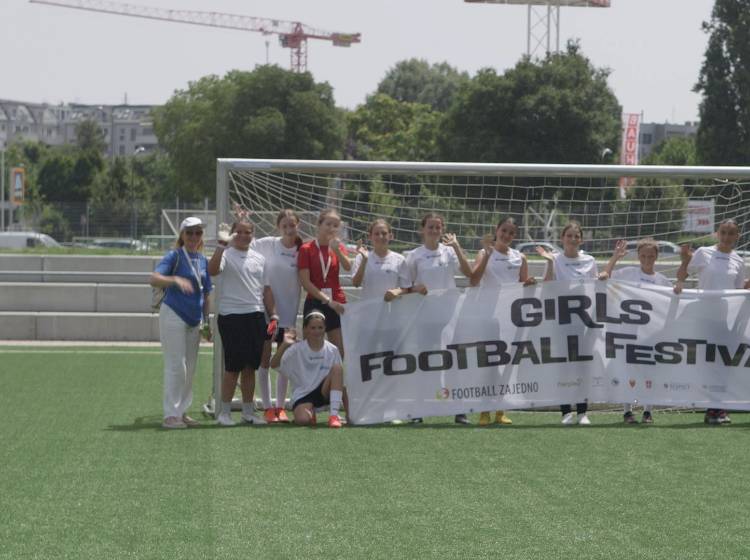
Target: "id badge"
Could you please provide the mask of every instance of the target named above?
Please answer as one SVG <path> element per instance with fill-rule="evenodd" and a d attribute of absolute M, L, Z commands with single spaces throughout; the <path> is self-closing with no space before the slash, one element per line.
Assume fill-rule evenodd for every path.
<path fill-rule="evenodd" d="M 330 299 L 328 300 L 332 300 L 332 288 L 322 288 L 320 291 Z"/>

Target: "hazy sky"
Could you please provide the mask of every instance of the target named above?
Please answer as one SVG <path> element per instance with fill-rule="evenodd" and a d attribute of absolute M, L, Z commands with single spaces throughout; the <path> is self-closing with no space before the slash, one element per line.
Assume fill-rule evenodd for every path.
<path fill-rule="evenodd" d="M 0 98 L 38 102 L 122 103 L 126 94 L 131 104 L 163 104 L 174 91 L 207 74 L 222 75 L 232 69 L 250 69 L 266 61 L 266 41 L 270 41 L 269 60 L 289 68 L 289 50 L 280 47 L 276 38 L 255 33 L 153 21 L 32 4 L 24 0 L 0 0 L 0 54 L 4 67 L 0 77 Z M 526 6 L 466 4 L 460 0 L 133 0 L 130 3 L 165 8 L 223 12 L 299 21 L 323 30 L 362 33 L 362 43 L 340 49 L 325 41 L 309 41 L 309 69 L 317 80 L 330 82 L 338 105 L 352 108 L 363 102 L 391 66 L 400 60 L 417 56 L 432 62 L 444 61 L 471 74 L 486 66 L 501 71 L 514 65 L 526 50 Z M 690 91 L 697 79 L 707 40 L 700 23 L 709 18 L 714 0 L 611 0 L 611 9 L 562 8 L 560 39 L 579 38 L 584 52 L 597 66 L 611 69 L 610 84 L 626 112 L 643 112 L 646 122 L 679 122 L 697 119 L 699 97 Z"/>

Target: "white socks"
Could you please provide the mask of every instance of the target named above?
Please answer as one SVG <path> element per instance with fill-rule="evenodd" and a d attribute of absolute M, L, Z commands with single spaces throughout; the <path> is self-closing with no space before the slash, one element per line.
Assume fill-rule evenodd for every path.
<path fill-rule="evenodd" d="M 272 405 L 271 401 L 270 378 L 269 368 L 260 367 L 256 373 L 256 379 L 260 395 L 264 409 L 269 409 Z"/>
<path fill-rule="evenodd" d="M 341 406 L 343 398 L 343 392 L 338 390 L 331 390 L 329 395 L 330 405 L 330 415 L 339 415 L 339 410 Z"/>
<path fill-rule="evenodd" d="M 254 413 L 254 403 L 247 403 L 243 402 L 242 405 L 242 414 L 245 416 L 252 416 Z"/>
<path fill-rule="evenodd" d="M 288 384 L 288 378 L 284 375 L 277 372 L 277 384 L 276 382 L 277 391 L 276 404 L 277 408 L 284 408 L 285 406 L 286 396 Z"/>

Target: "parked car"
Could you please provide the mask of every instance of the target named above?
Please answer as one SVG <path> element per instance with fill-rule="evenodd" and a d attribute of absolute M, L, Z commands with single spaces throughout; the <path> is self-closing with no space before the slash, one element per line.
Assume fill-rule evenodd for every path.
<path fill-rule="evenodd" d="M 141 241 L 129 238 L 94 238 L 87 242 L 87 248 L 107 248 L 122 249 L 134 251 L 148 251 L 148 245 Z"/>
<path fill-rule="evenodd" d="M 0 248 L 9 249 L 20 249 L 38 247 L 62 247 L 58 242 L 48 235 L 32 231 L 10 231 L 6 232 L 0 232 Z"/>
<path fill-rule="evenodd" d="M 556 245 L 545 241 L 538 242 L 528 242 L 518 243 L 514 248 L 525 255 L 537 255 L 536 247 L 541 247 L 549 252 L 556 253 L 562 253 L 563 249 Z"/>

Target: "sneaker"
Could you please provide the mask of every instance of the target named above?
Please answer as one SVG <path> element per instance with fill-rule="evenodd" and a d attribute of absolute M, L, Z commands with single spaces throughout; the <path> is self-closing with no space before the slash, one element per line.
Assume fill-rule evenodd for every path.
<path fill-rule="evenodd" d="M 216 418 L 218 425 L 228 427 L 235 426 L 236 424 L 232 419 L 230 413 L 220 413 Z"/>
<path fill-rule="evenodd" d="M 254 413 L 252 414 L 246 414 L 244 413 L 240 416 L 243 423 L 247 424 L 264 425 L 268 423 L 266 419 Z"/>
<path fill-rule="evenodd" d="M 720 410 L 717 415 L 718 419 L 719 424 L 730 424 L 731 420 L 729 416 L 725 410 Z"/>
<path fill-rule="evenodd" d="M 198 421 L 191 417 L 185 414 L 183 414 L 182 419 L 182 421 L 186 426 L 191 427 L 199 426 L 200 424 Z"/>
<path fill-rule="evenodd" d="M 162 427 L 166 429 L 183 429 L 188 426 L 179 418 L 175 416 L 171 416 L 163 419 Z"/>
<path fill-rule="evenodd" d="M 414 418 L 413 418 L 409 421 L 413 424 L 419 424 L 423 423 L 423 418 L 421 417 L 416 417 Z"/>
<path fill-rule="evenodd" d="M 277 421 L 281 423 L 289 423 L 289 419 L 284 409 L 285 408 L 277 408 L 275 409 L 276 413 Z"/>
<path fill-rule="evenodd" d="M 586 413 L 578 416 L 578 424 L 581 425 L 591 425 L 591 422 Z"/>
<path fill-rule="evenodd" d="M 481 412 L 480 415 L 479 422 L 479 426 L 486 426 L 490 424 L 491 422 L 491 417 L 489 412 Z"/>
<path fill-rule="evenodd" d="M 506 425 L 512 425 L 513 423 L 511 419 L 505 415 L 504 411 L 497 411 L 495 417 L 495 421 L 497 424 Z"/>
<path fill-rule="evenodd" d="M 562 425 L 571 425 L 575 422 L 575 417 L 573 412 L 570 412 L 563 415 L 561 421 Z"/>
<path fill-rule="evenodd" d="M 272 407 L 267 409 L 264 412 L 264 418 L 267 424 L 268 423 L 275 423 L 279 422 L 279 420 L 276 411 L 278 409 L 276 409 Z"/>
<path fill-rule="evenodd" d="M 456 416 L 455 414 L 454 422 L 458 424 L 468 425 L 471 423 L 465 414 L 457 414 Z"/>
<path fill-rule="evenodd" d="M 644 411 L 643 413 L 642 420 L 641 422 L 645 424 L 649 424 L 653 423 L 653 419 L 652 415 L 650 411 Z"/>
<path fill-rule="evenodd" d="M 623 418 L 624 422 L 627 424 L 636 424 L 638 423 L 636 418 L 632 411 L 627 411 L 629 412 L 624 413 Z M 645 418 L 645 414 L 644 412 L 644 416 Z"/>
<path fill-rule="evenodd" d="M 720 424 L 719 416 L 715 410 L 707 410 L 704 416 L 704 423 L 709 424 Z"/>
<path fill-rule="evenodd" d="M 328 419 L 328 427 L 331 428 L 341 428 L 342 426 L 341 419 L 336 415 L 331 415 Z"/>

